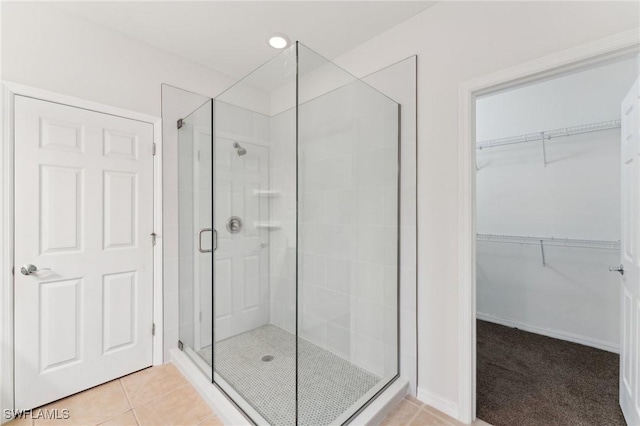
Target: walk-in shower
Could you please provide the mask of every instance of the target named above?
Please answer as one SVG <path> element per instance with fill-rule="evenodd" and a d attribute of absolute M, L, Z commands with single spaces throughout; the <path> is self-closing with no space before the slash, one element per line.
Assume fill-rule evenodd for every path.
<path fill-rule="evenodd" d="M 211 380 L 257 424 L 286 425 L 322 425 L 347 423 L 399 375 L 398 261 L 399 257 L 399 105 L 298 42 L 217 97 L 209 101 L 181 120 L 178 136 L 180 346 Z"/>

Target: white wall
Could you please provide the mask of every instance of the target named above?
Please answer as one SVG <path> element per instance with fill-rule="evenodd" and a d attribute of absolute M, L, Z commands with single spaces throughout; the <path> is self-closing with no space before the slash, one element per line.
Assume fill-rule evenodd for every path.
<path fill-rule="evenodd" d="M 163 151 L 164 229 L 158 233 L 164 244 L 165 314 L 165 359 L 168 359 L 168 349 L 176 346 L 178 337 L 178 311 L 177 140 L 176 120 L 190 112 L 203 102 L 204 97 L 167 87 L 161 93 L 161 84 L 166 83 L 207 95 L 214 96 L 233 83 L 232 79 L 189 61 L 95 25 L 55 8 L 55 5 L 38 2 L 2 2 L 2 79 L 156 116 L 161 116 L 161 97 L 165 100 L 165 121 L 163 125 Z"/>
<path fill-rule="evenodd" d="M 544 167 L 540 142 L 499 147 L 478 151 L 477 198 L 477 226 L 480 233 L 604 240 L 620 240 L 620 129 L 599 132 L 553 139 L 545 143 L 548 165 Z M 477 317 L 617 352 L 619 344 L 619 277 L 607 271 L 608 266 L 619 264 L 619 250 L 560 248 L 549 247 L 545 249 L 546 268 L 542 264 L 540 247 L 479 241 L 477 248 Z M 481 98 L 476 103 L 476 128 L 479 141 L 547 130 L 619 119 L 621 101 L 638 73 L 637 61 L 633 58 Z"/>
<path fill-rule="evenodd" d="M 441 2 L 335 60 L 338 64 L 358 75 L 365 75 L 383 66 L 414 54 L 418 55 L 418 250 L 419 397 L 455 415 L 459 401 L 458 376 L 458 229 L 457 180 L 458 174 L 457 129 L 458 119 L 458 87 L 461 82 L 636 27 L 640 24 L 638 17 L 639 7 L 637 3 L 597 2 Z"/>
<path fill-rule="evenodd" d="M 200 65 L 96 25 L 57 9 L 53 2 L 3 2 L 2 13 L 2 78 L 8 80 L 110 105 L 157 116 L 161 116 L 160 85 L 165 83 L 198 93 L 214 96 L 235 81 Z"/>

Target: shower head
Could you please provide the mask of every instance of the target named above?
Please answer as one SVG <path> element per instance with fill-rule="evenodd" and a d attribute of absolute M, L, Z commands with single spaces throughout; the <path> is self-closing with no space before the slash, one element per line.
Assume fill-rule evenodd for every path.
<path fill-rule="evenodd" d="M 233 145 L 234 148 L 238 150 L 237 151 L 238 156 L 241 156 L 246 154 L 247 153 L 246 149 L 241 146 L 238 142 L 234 142 Z"/>

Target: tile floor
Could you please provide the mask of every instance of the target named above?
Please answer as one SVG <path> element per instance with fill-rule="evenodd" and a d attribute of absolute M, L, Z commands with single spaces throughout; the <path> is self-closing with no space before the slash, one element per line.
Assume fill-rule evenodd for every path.
<path fill-rule="evenodd" d="M 415 398 L 408 396 L 400 402 L 388 416 L 382 421 L 381 426 L 458 426 L 464 424 L 451 417 L 423 403 Z M 491 426 L 487 423 L 478 419 L 473 424 L 473 426 Z"/>
<path fill-rule="evenodd" d="M 71 425 L 94 426 L 130 426 L 138 425 L 167 426 L 171 425 L 190 426 L 224 426 L 221 422 L 177 369 L 171 363 L 140 371 L 55 402 L 40 408 L 64 410 L 70 410 L 70 418 L 65 420 L 21 419 L 10 422 L 9 426 Z M 383 421 L 381 426 L 457 426 L 461 423 L 411 397 L 406 397 Z M 478 420 L 473 426 L 489 426 L 484 422 Z"/>
<path fill-rule="evenodd" d="M 40 408 L 47 409 L 69 410 L 70 418 L 65 420 L 21 419 L 10 422 L 10 426 L 71 425 L 93 426 L 98 425 L 108 426 L 153 425 L 223 426 L 221 422 L 172 363 L 140 371 L 52 403 Z"/>

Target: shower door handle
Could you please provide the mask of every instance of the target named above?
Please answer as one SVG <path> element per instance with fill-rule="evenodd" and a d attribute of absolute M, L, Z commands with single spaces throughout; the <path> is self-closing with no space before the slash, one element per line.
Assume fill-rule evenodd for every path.
<path fill-rule="evenodd" d="M 217 232 L 212 228 L 201 228 L 198 232 L 198 251 L 202 253 L 210 253 L 214 251 L 217 247 Z M 213 247 L 210 249 L 203 249 L 202 246 L 202 234 L 205 232 L 213 232 Z"/>

